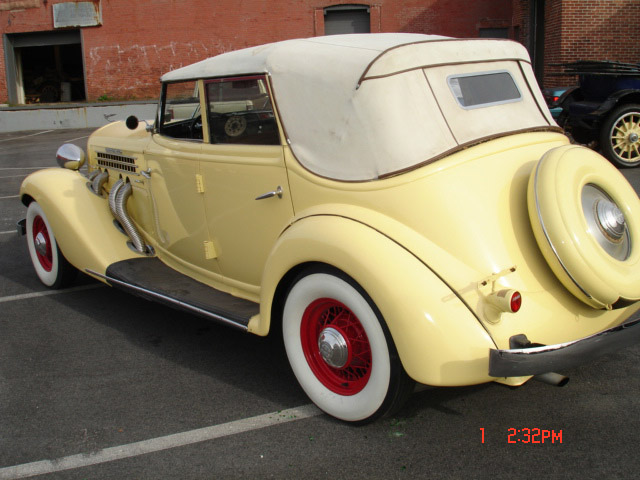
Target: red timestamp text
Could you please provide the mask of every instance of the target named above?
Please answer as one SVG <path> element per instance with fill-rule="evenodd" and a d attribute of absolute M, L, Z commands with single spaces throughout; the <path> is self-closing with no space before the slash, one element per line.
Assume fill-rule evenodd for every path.
<path fill-rule="evenodd" d="M 508 428 L 507 443 L 531 443 L 535 444 L 554 443 L 558 443 L 562 444 L 563 441 L 562 430 L 557 431 L 537 428 L 524 428 L 520 429 L 512 428 Z"/>
<path fill-rule="evenodd" d="M 537 428 L 509 428 L 507 431 L 507 443 L 512 444 L 519 443 L 530 444 L 542 444 L 546 443 L 559 444 L 563 444 L 563 434 L 562 430 L 553 430 Z M 481 435 L 481 443 L 485 443 L 485 429 L 480 427 Z"/>

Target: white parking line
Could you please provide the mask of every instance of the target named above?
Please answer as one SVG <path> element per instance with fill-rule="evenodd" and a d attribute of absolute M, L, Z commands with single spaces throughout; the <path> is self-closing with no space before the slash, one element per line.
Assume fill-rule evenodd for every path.
<path fill-rule="evenodd" d="M 19 198 L 19 195 L 13 195 L 11 196 L 4 196 L 0 197 L 0 200 L 5 199 Z"/>
<path fill-rule="evenodd" d="M 44 131 L 38 132 L 31 134 L 18 137 L 9 138 L 1 140 L 0 139 L 0 143 L 15 140 L 26 138 L 43 134 L 55 131 L 53 130 L 48 130 Z"/>
<path fill-rule="evenodd" d="M 49 290 L 30 293 L 25 294 L 21 294 L 3 297 L 0 297 L 0 303 L 22 300 L 46 296 L 52 295 L 72 292 L 92 289 L 107 286 L 103 284 L 90 284 L 92 285 L 87 285 L 57 290 Z M 9 233 L 7 232 L 0 232 L 3 233 Z M 16 233 L 15 231 L 10 233 Z"/>
<path fill-rule="evenodd" d="M 67 140 L 66 139 L 65 143 L 72 142 L 83 139 L 88 138 L 89 138 L 89 135 L 85 135 L 87 136 L 78 137 L 73 139 Z"/>
<path fill-rule="evenodd" d="M 0 170 L 36 170 L 48 168 L 51 166 L 43 167 L 45 166 L 41 167 L 0 167 Z"/>
<path fill-rule="evenodd" d="M 8 467 L 0 468 L 0 480 L 10 480 L 63 471 L 99 464 L 198 443 L 276 425 L 313 417 L 323 413 L 313 405 L 309 404 L 298 407 L 199 429 L 109 448 L 93 453 L 83 453 L 57 459 L 40 461 Z"/>

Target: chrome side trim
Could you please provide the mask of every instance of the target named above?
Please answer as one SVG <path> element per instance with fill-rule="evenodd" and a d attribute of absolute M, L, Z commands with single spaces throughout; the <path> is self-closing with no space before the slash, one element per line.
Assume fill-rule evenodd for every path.
<path fill-rule="evenodd" d="M 601 355 L 613 352 L 640 342 L 640 313 L 636 312 L 628 319 L 624 323 L 584 338 L 560 344 L 501 350 L 497 349 L 491 349 L 489 359 L 489 375 L 493 377 L 511 377 L 535 375 L 550 372 L 554 372 L 572 368 L 585 363 Z"/>
<path fill-rule="evenodd" d="M 84 269 L 88 274 L 103 279 L 111 284 L 115 284 L 138 293 L 152 297 L 180 308 L 194 313 L 204 317 L 224 324 L 231 327 L 239 329 L 244 332 L 248 332 L 248 327 L 233 320 L 211 312 L 196 306 L 179 300 L 172 297 L 122 281 L 94 271 L 90 269 Z"/>
<path fill-rule="evenodd" d="M 539 163 L 537 164 L 535 173 L 534 182 L 534 193 L 536 210 L 541 227 L 546 239 L 560 265 L 567 275 L 575 285 L 587 298 L 592 299 L 592 297 L 577 281 L 567 269 L 550 238 L 546 227 L 541 215 L 540 207 L 538 197 L 538 185 Z"/>

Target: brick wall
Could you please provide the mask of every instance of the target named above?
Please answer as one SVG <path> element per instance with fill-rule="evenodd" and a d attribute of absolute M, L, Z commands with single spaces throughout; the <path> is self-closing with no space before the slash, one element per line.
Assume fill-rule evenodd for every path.
<path fill-rule="evenodd" d="M 102 26 L 82 28 L 83 50 L 88 99 L 93 100 L 102 96 L 119 99 L 152 98 L 157 95 L 159 78 L 162 73 L 226 51 L 284 39 L 324 34 L 323 7 L 351 3 L 370 5 L 371 32 L 413 32 L 462 37 L 476 37 L 480 28 L 512 27 L 511 36 L 529 47 L 531 38 L 529 15 L 532 0 L 343 0 L 206 0 L 150 0 L 143 2 L 127 0 L 94 0 L 102 6 Z M 545 0 L 544 74 L 542 83 L 546 86 L 575 83 L 575 78 L 553 76 L 559 69 L 549 65 L 584 59 L 640 62 L 640 30 L 636 21 L 640 16 L 640 0 Z M 0 33 L 53 31 L 52 5 L 66 0 L 0 0 Z M 3 46 L 0 44 L 0 102 L 6 101 L 7 93 Z"/>
<path fill-rule="evenodd" d="M 640 15 L 640 0 L 545 0 L 544 75 L 542 81 L 544 86 L 572 85 L 577 83 L 576 77 L 555 76 L 563 70 L 550 64 L 573 62 L 579 60 L 610 60 L 634 63 L 640 62 L 640 30 L 638 22 Z M 524 31 L 522 41 L 526 46 L 529 39 L 527 11 L 532 0 L 514 0 L 514 25 L 523 25 Z"/>
<path fill-rule="evenodd" d="M 478 28 L 509 27 L 511 20 L 511 0 L 350 0 L 215 0 L 149 0 L 144 2 L 128 0 L 102 0 L 102 26 L 82 28 L 82 36 L 88 99 L 93 100 L 103 95 L 117 99 L 154 98 L 158 93 L 158 79 L 162 73 L 223 52 L 284 39 L 322 35 L 324 31 L 323 7 L 345 3 L 370 5 L 371 32 L 411 32 L 463 37 L 478 37 Z M 53 30 L 52 5 L 63 0 L 0 0 L 0 33 L 15 33 Z M 0 44 L 0 102 L 7 98 L 3 51 Z M 28 3 L 14 8 L 21 1 Z"/>

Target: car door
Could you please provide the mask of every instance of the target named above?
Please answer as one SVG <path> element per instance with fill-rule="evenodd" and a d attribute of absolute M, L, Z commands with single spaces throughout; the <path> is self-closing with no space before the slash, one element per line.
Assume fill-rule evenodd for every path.
<path fill-rule="evenodd" d="M 218 261 L 210 253 L 210 240 L 206 219 L 200 169 L 203 141 L 199 83 L 193 81 L 166 84 L 163 90 L 162 109 L 159 116 L 157 130 L 145 152 L 146 178 L 153 217 L 153 235 L 158 241 L 158 253 L 164 261 L 192 276 L 194 272 L 220 281 Z"/>
<path fill-rule="evenodd" d="M 210 142 L 203 145 L 200 168 L 203 179 L 205 206 L 208 226 L 216 251 L 216 257 L 225 280 L 231 287 L 258 294 L 263 268 L 272 245 L 292 218 L 293 211 L 279 130 L 272 106 L 266 76 L 247 76 L 234 78 L 214 79 L 204 82 L 208 118 L 207 125 Z"/>

